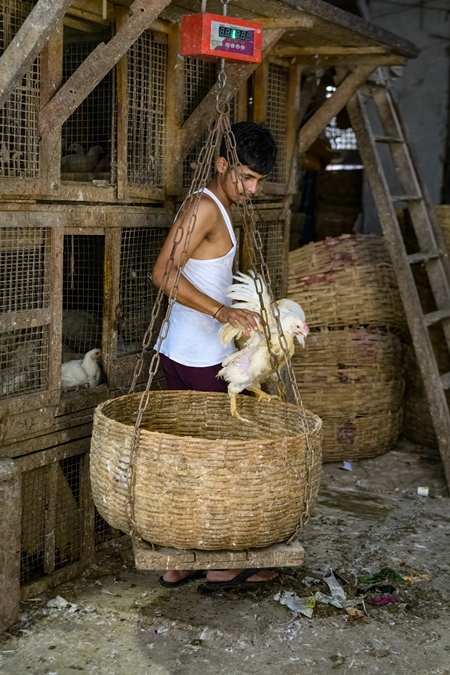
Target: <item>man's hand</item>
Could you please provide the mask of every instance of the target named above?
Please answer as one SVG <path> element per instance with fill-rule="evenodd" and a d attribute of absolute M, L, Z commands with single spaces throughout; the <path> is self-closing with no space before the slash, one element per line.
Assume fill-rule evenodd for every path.
<path fill-rule="evenodd" d="M 228 323 L 235 328 L 240 327 L 243 329 L 243 333 L 248 336 L 252 330 L 260 330 L 262 321 L 259 313 L 243 309 L 234 308 L 233 306 L 222 306 L 215 317 L 220 323 Z"/>

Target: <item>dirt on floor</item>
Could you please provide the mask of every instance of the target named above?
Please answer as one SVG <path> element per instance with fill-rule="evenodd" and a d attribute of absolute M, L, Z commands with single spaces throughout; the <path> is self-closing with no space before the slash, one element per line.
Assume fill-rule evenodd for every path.
<path fill-rule="evenodd" d="M 377 458 L 352 463 L 352 471 L 340 468 L 340 464 L 325 464 L 320 494 L 312 516 L 301 539 L 306 553 L 302 568 L 283 568 L 278 580 L 255 589 L 228 591 L 209 595 L 198 592 L 199 581 L 172 590 L 159 586 L 157 572 L 135 572 L 130 549 L 104 551 L 82 577 L 22 603 L 21 621 L 0 638 L 0 671 L 6 675 L 72 675 L 76 672 L 99 675 L 229 675 L 358 673 L 400 675 L 450 675 L 450 505 L 439 455 L 402 440 L 392 452 Z M 315 603 L 310 618 L 299 612 Z M 334 605 L 324 604 L 324 596 L 334 598 Z M 418 494 L 418 488 L 428 488 L 428 496 Z"/>

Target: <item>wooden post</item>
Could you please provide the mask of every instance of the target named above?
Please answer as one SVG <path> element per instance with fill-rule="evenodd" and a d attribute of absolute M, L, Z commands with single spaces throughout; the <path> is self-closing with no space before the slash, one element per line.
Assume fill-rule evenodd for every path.
<path fill-rule="evenodd" d="M 2 515 L 0 521 L 0 633 L 7 629 L 19 619 L 20 585 L 20 558 L 21 536 L 21 513 L 22 509 L 20 479 L 19 471 L 11 458 L 0 459 L 0 510 Z"/>
<path fill-rule="evenodd" d="M 19 30 L 0 58 L 0 107 L 4 105 L 12 93 L 16 85 L 38 55 L 49 37 L 62 19 L 67 8 L 72 4 L 72 0 L 39 0 L 27 17 Z"/>
<path fill-rule="evenodd" d="M 128 59 L 126 53 L 118 62 L 116 70 L 117 82 L 117 199 L 124 199 L 127 195 L 128 178 L 127 173 L 128 160 L 127 156 L 128 152 L 128 104 L 129 100 L 128 87 Z M 116 31 L 119 31 L 125 24 L 129 16 L 128 10 L 124 7 L 116 6 L 114 9 L 115 15 Z"/>
<path fill-rule="evenodd" d="M 216 100 L 216 85 L 214 85 L 195 110 L 184 124 L 181 131 L 181 157 L 184 158 L 207 130 L 216 113 L 215 98 Z M 225 69 L 227 77 L 227 81 L 222 91 L 223 96 L 229 94 L 231 98 L 237 91 L 245 80 L 247 80 L 257 67 L 258 64 L 254 64 L 236 63 L 237 64 L 226 64 Z M 263 57 L 269 52 L 272 47 L 281 37 L 284 33 L 283 29 L 272 29 L 264 32 L 262 53 Z"/>
<path fill-rule="evenodd" d="M 111 38 L 107 44 L 101 43 L 93 50 L 52 99 L 41 111 L 39 119 L 39 133 L 44 137 L 52 128 L 61 126 L 81 103 L 93 90 L 121 58 L 135 41 L 150 25 L 170 2 L 170 0 L 135 0 L 131 7 L 132 14 L 116 34 Z"/>
<path fill-rule="evenodd" d="M 266 57 L 261 63 L 255 71 L 253 81 L 254 88 L 253 93 L 253 121 L 260 124 L 265 124 L 267 112 L 267 97 L 268 91 L 267 91 L 269 63 Z"/>
<path fill-rule="evenodd" d="M 376 67 L 372 65 L 363 67 L 357 66 L 354 71 L 347 76 L 332 95 L 306 123 L 300 130 L 299 139 L 299 152 L 302 154 L 308 150 L 321 132 L 346 104 L 353 95 L 365 82 Z"/>
<path fill-rule="evenodd" d="M 181 37 L 180 23 L 170 27 L 168 42 L 168 67 L 167 72 L 170 74 L 167 79 L 167 98 L 168 104 L 166 110 L 166 192 L 170 195 L 178 194 L 182 185 L 182 173 L 183 165 L 181 157 L 180 133 L 183 122 L 184 76 L 184 59 L 180 57 Z"/>

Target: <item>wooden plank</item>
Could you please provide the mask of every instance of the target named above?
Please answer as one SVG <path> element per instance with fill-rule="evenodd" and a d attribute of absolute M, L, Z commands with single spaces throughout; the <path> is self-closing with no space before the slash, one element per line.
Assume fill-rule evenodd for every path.
<path fill-rule="evenodd" d="M 2 107 L 9 98 L 22 77 L 39 54 L 47 40 L 63 17 L 66 10 L 73 0 L 38 0 L 17 33 L 0 58 L 0 107 Z"/>
<path fill-rule="evenodd" d="M 20 590 L 20 597 L 21 601 L 27 600 L 29 598 L 45 592 L 54 587 L 66 582 L 71 579 L 80 576 L 85 570 L 89 563 L 89 560 L 85 559 L 74 563 L 45 576 L 37 581 L 23 585 Z"/>
<path fill-rule="evenodd" d="M 44 137 L 53 127 L 60 127 L 114 66 L 135 41 L 170 2 L 170 0 L 135 0 L 130 9 L 132 13 L 126 22 L 108 42 L 99 44 L 82 63 L 80 67 L 76 70 L 48 104 L 41 110 L 39 118 L 39 134 Z"/>
<path fill-rule="evenodd" d="M 214 85 L 184 124 L 180 133 L 181 157 L 184 158 L 207 130 L 209 125 L 216 115 L 216 85 Z M 256 70 L 258 64 L 235 63 L 237 64 L 226 63 L 225 68 L 227 79 L 225 86 L 222 91 L 222 97 L 229 95 L 230 98 L 234 96 L 244 81 L 248 79 L 252 73 Z M 263 58 L 283 35 L 284 31 L 281 29 L 270 29 L 264 32 L 263 39 L 263 47 L 262 52 Z"/>
<path fill-rule="evenodd" d="M 49 276 L 49 286 L 51 290 L 50 297 L 50 305 L 49 309 L 52 317 L 49 329 L 49 350 L 48 381 L 47 388 L 51 390 L 57 390 L 61 387 L 62 315 L 63 271 L 64 232 L 62 228 L 51 228 L 50 265 L 50 269 L 45 271 Z"/>
<path fill-rule="evenodd" d="M 86 438 L 59 446 L 60 447 L 49 448 L 42 451 L 18 458 L 13 461 L 15 465 L 21 473 L 41 468 L 74 456 L 83 454 L 89 452 L 90 440 Z"/>
<path fill-rule="evenodd" d="M 84 425 L 73 427 L 60 431 L 45 435 L 28 439 L 24 441 L 7 446 L 5 449 L 11 458 L 29 459 L 40 456 L 45 451 L 57 449 L 61 455 L 63 446 L 66 453 L 66 448 L 79 444 L 80 450 L 71 454 L 78 454 L 82 452 L 88 452 L 90 447 L 92 427 L 92 422 Z M 64 459 L 63 454 L 60 459 Z"/>
<path fill-rule="evenodd" d="M 346 47 L 338 45 L 304 46 L 286 46 L 276 45 L 272 50 L 271 55 L 286 57 L 286 56 L 315 55 L 323 54 L 331 56 L 334 55 L 352 55 L 356 57 L 355 62 L 357 62 L 359 56 L 368 54 L 373 55 L 379 54 L 384 55 L 390 53 L 387 48 L 379 46 L 353 47 Z"/>
<path fill-rule="evenodd" d="M 264 30 L 275 28 L 280 28 L 284 30 L 302 29 L 313 30 L 315 23 L 313 17 L 304 13 L 295 17 L 257 17 L 255 20 L 263 25 Z"/>
<path fill-rule="evenodd" d="M 107 377 L 109 388 L 114 386 L 112 375 L 113 366 L 117 360 L 117 327 L 118 313 L 120 310 L 120 273 L 122 230 L 119 227 L 109 230 L 105 238 L 104 279 L 104 301 L 103 328 L 102 360 L 104 369 Z"/>
<path fill-rule="evenodd" d="M 82 515 L 82 541 L 81 543 L 82 557 L 85 562 L 90 562 L 94 559 L 95 551 L 95 509 L 92 497 L 90 486 L 89 459 L 89 453 L 85 453 L 80 459 L 81 464 L 80 469 L 80 507 Z"/>
<path fill-rule="evenodd" d="M 175 195 L 179 193 L 182 181 L 183 164 L 181 158 L 180 133 L 183 123 L 184 81 L 184 68 L 185 60 L 180 56 L 181 40 L 181 24 L 174 24 L 171 28 L 168 40 L 168 57 L 167 72 L 171 74 L 167 79 L 167 100 L 171 103 L 167 106 L 166 121 L 166 190 L 168 195 Z"/>
<path fill-rule="evenodd" d="M 55 568 L 55 552 L 56 530 L 57 491 L 58 479 L 58 474 L 61 470 L 58 462 L 56 460 L 46 467 L 46 504 L 45 513 L 44 536 L 44 559 L 43 566 L 45 575 L 53 572 Z"/>
<path fill-rule="evenodd" d="M 373 71 L 375 67 L 369 66 L 364 67 L 358 66 L 355 70 L 346 77 L 330 98 L 326 100 L 316 113 L 309 119 L 301 129 L 299 133 L 299 152 L 302 154 L 308 150 L 321 132 L 346 104 L 351 97 L 367 79 Z"/>
<path fill-rule="evenodd" d="M 61 20 L 44 47 L 40 55 L 41 72 L 40 77 L 40 107 L 44 106 L 52 97 L 60 86 L 62 79 L 63 47 L 63 26 Z M 60 159 L 62 154 L 61 147 L 61 136 L 60 129 L 55 129 L 46 136 L 45 140 L 41 139 L 39 148 L 40 174 L 42 178 L 46 183 L 46 192 L 50 195 L 58 195 L 60 186 Z"/>
<path fill-rule="evenodd" d="M 374 68 L 386 65 L 397 65 L 401 66 L 406 64 L 406 58 L 395 54 L 380 55 L 372 54 L 349 55 L 343 54 L 310 54 L 298 53 L 297 47 L 287 47 L 284 50 L 280 48 L 279 55 L 281 57 L 293 59 L 298 63 L 304 65 L 310 65 L 312 70 L 317 70 L 317 66 L 347 66 L 351 67 L 369 65 L 373 65 Z"/>
<path fill-rule="evenodd" d="M 252 567 L 259 568 L 271 567 L 296 566 L 302 565 L 304 558 L 304 550 L 298 540 L 289 545 L 280 543 L 264 548 L 239 551 L 220 550 L 216 551 L 203 551 L 196 549 L 182 550 L 166 547 L 154 547 L 143 541 L 132 538 L 136 569 L 140 570 L 191 569 L 235 569 Z"/>
<path fill-rule="evenodd" d="M 16 312 L 7 312 L 0 314 L 0 332 L 5 332 L 22 329 L 37 327 L 49 324 L 51 321 L 51 311 L 48 307 L 42 309 L 24 310 Z"/>
<path fill-rule="evenodd" d="M 18 468 L 10 458 L 0 459 L 0 509 L 2 516 L 0 520 L 0 571 L 0 633 L 6 630 L 20 618 L 20 559 L 21 537 L 21 522 L 22 506 L 20 476 Z"/>
<path fill-rule="evenodd" d="M 260 124 L 264 124 L 266 120 L 267 108 L 268 86 L 267 87 L 268 79 L 269 62 L 267 58 L 265 58 L 255 71 L 253 78 L 253 121 Z"/>
<path fill-rule="evenodd" d="M 117 63 L 116 74 L 117 100 L 117 199 L 124 199 L 127 195 L 128 137 L 128 102 L 129 98 L 128 89 L 128 57 L 125 53 Z M 115 15 L 116 31 L 119 31 L 125 24 L 129 17 L 129 12 L 125 7 L 114 7 Z"/>
<path fill-rule="evenodd" d="M 310 15 L 324 20 L 331 23 L 330 28 L 337 30 L 340 28 L 348 29 L 356 34 L 387 45 L 399 53 L 409 58 L 414 58 L 418 53 L 418 49 L 410 42 L 378 26 L 367 21 L 356 15 L 342 10 L 322 0 L 284 0 L 284 4 L 291 6 L 295 9 L 305 10 Z"/>

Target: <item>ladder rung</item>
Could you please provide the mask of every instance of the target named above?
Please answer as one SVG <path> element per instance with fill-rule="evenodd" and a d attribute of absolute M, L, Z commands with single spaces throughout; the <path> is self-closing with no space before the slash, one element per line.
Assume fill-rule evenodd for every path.
<path fill-rule="evenodd" d="M 449 389 L 450 387 L 450 373 L 446 373 L 440 377 L 441 382 L 444 389 Z"/>
<path fill-rule="evenodd" d="M 418 201 L 422 199 L 422 195 L 391 195 L 391 200 L 394 202 L 403 202 L 414 201 Z"/>
<path fill-rule="evenodd" d="M 431 260 L 436 259 L 443 255 L 442 251 L 438 250 L 427 252 L 420 252 L 408 255 L 407 258 L 410 264 L 420 263 L 423 262 L 427 262 Z"/>
<path fill-rule="evenodd" d="M 450 318 L 450 308 L 446 308 L 444 309 L 436 310 L 436 311 L 428 313 L 424 315 L 424 319 L 427 326 L 433 325 L 443 320 Z"/>
<path fill-rule="evenodd" d="M 403 140 L 399 138 L 393 136 L 389 136 L 375 135 L 374 138 L 375 141 L 381 143 L 403 143 Z"/>

